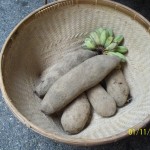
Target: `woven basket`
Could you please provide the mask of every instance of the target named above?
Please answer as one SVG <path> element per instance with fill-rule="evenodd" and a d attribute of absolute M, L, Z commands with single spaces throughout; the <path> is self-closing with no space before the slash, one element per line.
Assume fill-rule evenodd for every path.
<path fill-rule="evenodd" d="M 67 1 L 53 2 L 35 11 L 18 24 L 8 37 L 2 49 L 1 62 L 1 87 L 4 98 L 8 106 L 17 117 L 21 121 L 30 128 L 42 135 L 54 140 L 65 143 L 77 145 L 95 145 L 113 142 L 128 135 L 128 129 L 131 128 L 137 129 L 147 124 L 150 119 L 149 115 L 150 111 L 150 53 L 150 23 L 140 15 L 134 11 L 120 4 L 106 0 L 65 0 Z M 97 27 L 108 27 L 113 29 L 116 34 L 123 34 L 125 38 L 125 45 L 130 49 L 127 58 L 128 62 L 124 69 L 125 76 L 129 84 L 131 93 L 133 99 L 130 104 L 118 110 L 117 114 L 113 117 L 109 118 L 103 118 L 94 113 L 90 125 L 80 133 L 76 135 L 67 135 L 62 129 L 58 116 L 47 117 L 39 110 L 40 100 L 33 92 L 34 89 L 39 79 L 39 74 L 48 67 L 59 61 L 63 55 L 74 50 L 75 47 L 80 46 L 83 40 L 87 34 Z"/>

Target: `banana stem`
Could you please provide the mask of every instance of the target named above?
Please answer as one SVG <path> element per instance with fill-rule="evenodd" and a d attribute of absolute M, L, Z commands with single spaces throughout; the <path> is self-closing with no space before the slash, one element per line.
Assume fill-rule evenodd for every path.
<path fill-rule="evenodd" d="M 97 54 L 102 55 L 105 51 L 104 47 L 102 46 L 98 46 L 98 48 L 97 46 L 95 50 L 99 53 Z"/>

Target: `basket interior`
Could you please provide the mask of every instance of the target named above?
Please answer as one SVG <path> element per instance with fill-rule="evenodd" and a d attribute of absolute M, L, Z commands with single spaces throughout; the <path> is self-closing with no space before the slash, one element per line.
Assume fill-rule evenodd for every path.
<path fill-rule="evenodd" d="M 110 7 L 100 5 L 80 4 L 78 5 L 67 5 L 59 6 L 59 8 L 53 9 L 49 8 L 28 19 L 25 23 L 21 25 L 17 31 L 13 34 L 13 38 L 7 45 L 3 55 L 2 72 L 5 89 L 13 104 L 20 113 L 35 125 L 49 133 L 55 133 L 67 139 L 81 138 L 84 139 L 96 139 L 113 136 L 122 132 L 141 122 L 149 115 L 150 111 L 150 78 L 150 43 L 149 45 L 150 35 L 142 25 L 124 13 L 121 12 Z M 75 47 L 80 46 L 86 35 L 94 29 L 99 27 L 108 27 L 113 29 L 116 34 L 123 34 L 125 38 L 125 44 L 129 49 L 127 56 L 128 63 L 125 65 L 124 70 L 125 76 L 129 84 L 131 94 L 133 98 L 132 102 L 126 106 L 118 110 L 117 114 L 113 117 L 109 118 L 103 118 L 94 113 L 90 124 L 87 128 L 77 135 L 67 135 L 62 129 L 58 116 L 56 115 L 50 117 L 46 116 L 39 110 L 40 102 L 41 101 L 33 92 L 35 86 L 39 81 L 39 74 L 48 67 L 58 62 L 61 57 L 67 53 L 74 50 Z"/>

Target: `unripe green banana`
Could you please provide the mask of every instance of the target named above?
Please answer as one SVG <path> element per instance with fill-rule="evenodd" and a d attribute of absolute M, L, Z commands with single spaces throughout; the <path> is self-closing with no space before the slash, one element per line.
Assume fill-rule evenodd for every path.
<path fill-rule="evenodd" d="M 112 42 L 114 38 L 111 36 L 109 36 L 106 41 L 104 47 L 107 48 Z"/>
<path fill-rule="evenodd" d="M 122 35 L 118 35 L 117 37 L 116 35 L 113 42 L 118 43 L 118 45 L 123 41 L 124 37 Z"/>
<path fill-rule="evenodd" d="M 119 46 L 115 48 L 115 51 L 120 53 L 124 54 L 128 52 L 128 49 L 124 46 Z"/>
<path fill-rule="evenodd" d="M 93 41 L 97 44 L 95 45 L 100 45 L 101 43 L 100 44 L 100 39 L 97 33 L 95 32 L 91 32 L 89 37 L 93 40 L 95 40 Z"/>
<path fill-rule="evenodd" d="M 102 33 L 104 29 L 102 28 L 100 28 L 94 31 L 98 34 L 99 40 L 100 40 L 101 33 Z M 100 42 L 100 44 L 101 44 L 101 43 Z"/>
<path fill-rule="evenodd" d="M 121 60 L 122 62 L 126 62 L 126 57 L 122 54 L 118 52 L 109 52 L 108 50 L 107 55 L 116 56 L 118 56 Z"/>
<path fill-rule="evenodd" d="M 109 36 L 113 37 L 114 35 L 113 30 L 111 29 L 107 29 L 107 30 L 109 34 Z"/>
<path fill-rule="evenodd" d="M 108 28 L 104 29 L 105 30 L 106 30 L 106 38 L 107 36 L 106 40 L 109 36 L 109 31 L 107 29 Z"/>
<path fill-rule="evenodd" d="M 102 46 L 104 46 L 108 35 L 107 36 L 107 31 L 105 30 L 103 30 L 100 36 L 101 47 Z"/>
<path fill-rule="evenodd" d="M 89 37 L 87 37 L 84 41 L 84 42 L 91 41 L 93 43 L 94 42 L 96 44 L 94 40 Z"/>
<path fill-rule="evenodd" d="M 111 51 L 112 51 L 116 48 L 118 44 L 116 43 L 111 43 L 107 48 L 106 46 L 106 50 Z"/>
<path fill-rule="evenodd" d="M 96 29 L 95 32 L 98 34 L 99 38 L 101 34 L 104 29 L 102 28 L 98 28 L 100 29 Z"/>
<path fill-rule="evenodd" d="M 88 38 L 86 38 L 83 45 L 81 46 L 85 49 L 89 49 L 94 50 L 96 48 L 96 44 L 95 43 L 92 39 Z"/>

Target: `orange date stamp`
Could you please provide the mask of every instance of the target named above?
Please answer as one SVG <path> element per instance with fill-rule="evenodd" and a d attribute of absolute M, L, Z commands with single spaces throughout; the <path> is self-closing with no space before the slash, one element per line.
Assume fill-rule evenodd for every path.
<path fill-rule="evenodd" d="M 138 129 L 131 128 L 129 129 L 128 130 L 128 135 L 132 136 L 130 135 L 135 136 L 139 136 L 137 135 L 144 136 L 150 136 L 150 129 L 145 128 L 141 128 L 137 130 Z"/>

